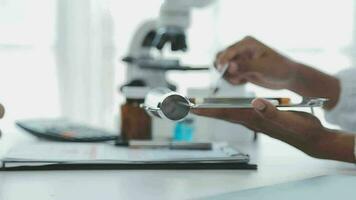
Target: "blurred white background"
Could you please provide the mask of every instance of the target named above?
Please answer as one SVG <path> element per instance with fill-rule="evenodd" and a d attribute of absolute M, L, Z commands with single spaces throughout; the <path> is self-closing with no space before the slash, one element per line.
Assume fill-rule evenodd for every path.
<path fill-rule="evenodd" d="M 157 17 L 161 0 L 144 1 L 140 0 L 23 0 L 0 0 L 0 102 L 6 106 L 8 120 L 26 118 L 56 116 L 72 116 L 90 123 L 110 128 L 115 127 L 115 115 L 119 114 L 118 107 L 124 100 L 117 92 L 117 87 L 125 82 L 125 65 L 119 60 L 126 55 L 129 43 L 137 26 L 145 20 Z M 355 65 L 356 35 L 354 18 L 356 17 L 354 0 L 334 1 L 317 0 L 311 1 L 304 0 L 294 1 L 272 0 L 266 1 L 218 0 L 216 4 L 203 9 L 193 10 L 192 24 L 188 37 L 189 52 L 181 56 L 184 62 L 196 64 L 211 64 L 216 52 L 247 35 L 251 35 L 291 57 L 329 73 L 333 74 L 342 69 Z M 209 82 L 209 72 L 171 72 L 167 75 L 171 81 L 177 83 L 181 91 L 185 91 L 187 87 L 206 87 Z M 276 93 L 250 85 L 249 89 L 255 91 L 258 96 L 286 95 L 291 93 L 284 91 Z"/>

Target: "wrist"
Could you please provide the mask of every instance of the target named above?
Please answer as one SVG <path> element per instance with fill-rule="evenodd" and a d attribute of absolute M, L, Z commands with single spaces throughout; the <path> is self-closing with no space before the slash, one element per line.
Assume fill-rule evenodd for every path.
<path fill-rule="evenodd" d="M 310 67 L 300 63 L 296 63 L 293 67 L 295 71 L 293 80 L 290 85 L 288 89 L 302 96 L 311 97 L 318 97 L 327 98 L 328 100 L 324 107 L 327 111 L 335 107 L 338 101 L 341 89 L 340 88 L 340 81 L 335 77 L 329 75 Z"/>
<path fill-rule="evenodd" d="M 313 145 L 313 157 L 324 159 L 336 160 L 346 162 L 355 163 L 354 147 L 355 137 L 353 134 L 341 133 L 334 130 L 324 129 L 322 134 L 320 134 L 319 138 Z"/>

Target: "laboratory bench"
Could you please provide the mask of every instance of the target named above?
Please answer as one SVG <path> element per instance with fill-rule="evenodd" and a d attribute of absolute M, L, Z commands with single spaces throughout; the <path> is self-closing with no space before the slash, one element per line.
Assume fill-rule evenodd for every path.
<path fill-rule="evenodd" d="M 356 175 L 356 165 L 333 161 L 314 159 L 294 148 L 281 142 L 260 134 L 257 141 L 248 143 L 244 142 L 240 143 L 236 142 L 233 146 L 251 155 L 251 163 L 258 164 L 258 170 L 128 170 L 52 171 L 22 171 L 0 172 L 0 199 L 9 200 L 27 199 L 46 200 L 75 200 L 79 199 L 92 200 L 103 199 L 107 200 L 130 199 L 151 199 L 157 200 L 162 199 L 166 200 L 175 199 L 193 199 L 264 186 L 324 175 L 335 174 L 349 174 Z M 0 141 L 0 153 L 2 154 L 13 145 L 25 141 L 39 142 L 39 140 L 12 127 L 1 127 L 3 131 L 3 136 Z"/>

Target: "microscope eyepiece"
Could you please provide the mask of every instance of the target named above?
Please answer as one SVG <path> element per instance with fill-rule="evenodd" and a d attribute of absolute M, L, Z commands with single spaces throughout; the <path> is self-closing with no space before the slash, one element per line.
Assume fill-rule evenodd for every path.
<path fill-rule="evenodd" d="M 178 27 L 162 27 L 157 29 L 154 39 L 153 38 L 151 47 L 152 46 L 158 49 L 159 50 L 163 49 L 166 44 L 170 44 L 172 52 L 173 51 L 187 51 L 186 35 L 183 29 Z"/>

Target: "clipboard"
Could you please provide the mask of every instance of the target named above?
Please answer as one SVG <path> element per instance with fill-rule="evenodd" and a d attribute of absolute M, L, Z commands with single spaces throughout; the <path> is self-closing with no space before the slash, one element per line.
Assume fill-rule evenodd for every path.
<path fill-rule="evenodd" d="M 213 150 L 181 150 L 159 149 L 132 149 L 125 147 L 119 147 L 109 144 L 73 143 L 43 142 L 41 143 L 34 143 L 19 145 L 10 150 L 1 160 L 2 164 L 0 170 L 1 171 L 64 170 L 205 170 L 235 170 L 239 169 L 248 170 L 256 170 L 258 165 L 250 164 L 249 156 L 223 144 L 215 144 Z"/>
<path fill-rule="evenodd" d="M 121 170 L 257 170 L 257 164 L 239 163 L 228 162 L 226 163 L 190 163 L 186 163 L 155 163 L 149 164 L 131 163 L 113 164 L 115 163 L 97 164 L 90 163 L 82 164 L 53 164 L 37 166 L 27 166 L 9 167 L 11 168 L 4 167 L 0 168 L 0 171 L 45 171 L 68 170 Z"/>

